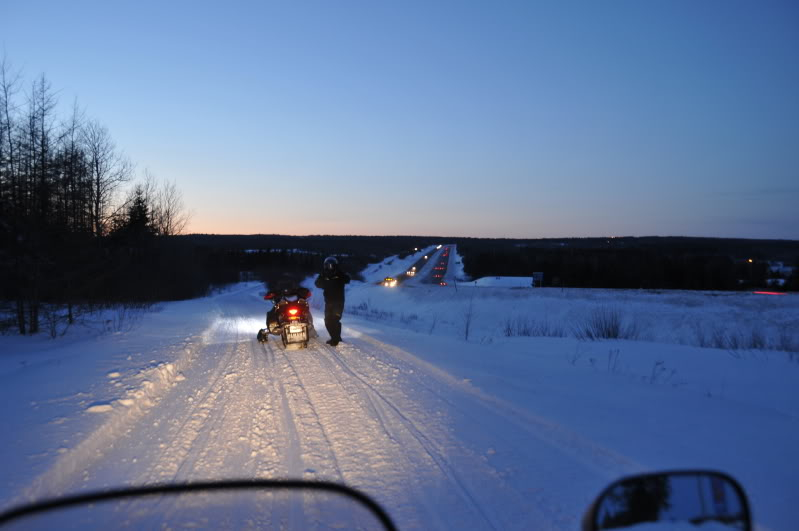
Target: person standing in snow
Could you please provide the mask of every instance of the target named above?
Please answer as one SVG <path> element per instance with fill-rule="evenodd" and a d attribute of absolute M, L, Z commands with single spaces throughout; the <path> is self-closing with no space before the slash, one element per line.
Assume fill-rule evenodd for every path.
<path fill-rule="evenodd" d="M 351 281 L 350 276 L 343 272 L 339 268 L 338 261 L 335 257 L 331 256 L 325 259 L 322 272 L 317 278 L 315 282 L 315 286 L 323 290 L 325 303 L 325 326 L 331 338 L 325 343 L 335 347 L 341 340 L 341 318 L 343 314 L 345 295 L 345 285 Z"/>

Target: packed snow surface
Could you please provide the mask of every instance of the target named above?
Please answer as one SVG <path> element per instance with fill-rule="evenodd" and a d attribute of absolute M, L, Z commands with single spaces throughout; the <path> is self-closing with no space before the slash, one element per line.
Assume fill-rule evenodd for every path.
<path fill-rule="evenodd" d="M 799 521 L 799 459 L 799 354 L 794 350 L 799 322 L 799 298 L 710 293 L 481 288 L 455 282 L 445 287 L 423 284 L 386 289 L 371 282 L 351 284 L 344 319 L 344 342 L 336 348 L 326 346 L 320 295 L 312 298 L 319 336 L 308 349 L 285 351 L 274 339 L 263 345 L 254 340 L 267 309 L 261 285 L 250 283 L 211 297 L 166 305 L 138 317 L 134 323 L 81 332 L 77 329 L 58 339 L 0 336 L 0 388 L 5 436 L 0 440 L 2 506 L 51 496 L 113 486 L 220 478 L 302 478 L 341 481 L 374 497 L 403 529 L 575 529 L 591 500 L 611 481 L 636 472 L 700 467 L 725 471 L 743 483 L 760 529 L 793 529 Z M 254 512 L 232 527 L 261 523 L 302 527 L 348 527 L 347 514 L 301 498 L 280 509 L 273 501 L 253 501 Z M 597 316 L 616 317 L 627 339 L 589 340 L 586 331 Z M 181 508 L 175 499 L 143 510 L 153 528 Z M 373 268 L 366 279 L 397 275 L 414 257 Z"/>

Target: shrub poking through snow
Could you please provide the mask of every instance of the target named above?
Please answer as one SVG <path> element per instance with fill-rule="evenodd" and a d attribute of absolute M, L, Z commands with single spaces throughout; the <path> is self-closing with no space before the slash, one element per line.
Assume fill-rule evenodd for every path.
<path fill-rule="evenodd" d="M 795 355 L 799 353 L 799 341 L 787 326 L 779 328 L 775 345 L 774 344 L 774 349 L 789 353 L 790 359 L 799 361 L 799 356 Z"/>
<path fill-rule="evenodd" d="M 395 316 L 394 312 L 386 311 L 371 307 L 368 301 L 362 301 L 360 304 L 347 307 L 348 313 L 372 320 L 377 321 L 383 321 L 385 322 L 393 320 Z"/>
<path fill-rule="evenodd" d="M 472 297 L 470 297 L 468 306 L 464 313 L 464 340 L 468 342 L 474 315 L 474 307 L 473 302 L 474 296 L 474 292 L 472 292 Z"/>
<path fill-rule="evenodd" d="M 566 331 L 562 326 L 550 323 L 549 321 L 539 321 L 521 316 L 513 318 L 506 318 L 503 324 L 503 334 L 507 337 L 514 337 L 518 336 L 527 337 L 566 337 Z"/>
<path fill-rule="evenodd" d="M 728 330 L 722 327 L 714 327 L 709 331 L 700 325 L 696 325 L 694 329 L 695 333 L 695 344 L 704 348 L 717 348 L 731 351 L 754 350 L 774 350 L 792 353 L 799 352 L 799 345 L 789 329 L 785 327 L 778 328 L 775 335 L 769 334 L 759 327 L 753 327 L 749 329 Z"/>
<path fill-rule="evenodd" d="M 429 334 L 431 334 L 432 335 L 435 330 L 439 317 L 439 313 L 434 313 L 432 317 L 432 321 L 429 330 Z"/>
<path fill-rule="evenodd" d="M 617 349 L 613 349 L 608 352 L 607 367 L 607 371 L 611 373 L 617 373 L 620 369 L 619 365 L 620 355 L 620 351 Z"/>
<path fill-rule="evenodd" d="M 586 317 L 582 323 L 578 323 L 574 329 L 574 336 L 581 340 L 590 340 L 594 341 L 602 339 L 636 339 L 640 334 L 639 326 L 634 321 L 625 324 L 620 310 L 608 307 L 600 307 L 595 309 Z"/>
<path fill-rule="evenodd" d="M 651 384 L 668 383 L 676 373 L 676 369 L 668 369 L 665 365 L 665 361 L 659 360 L 654 362 L 650 375 L 646 381 Z"/>

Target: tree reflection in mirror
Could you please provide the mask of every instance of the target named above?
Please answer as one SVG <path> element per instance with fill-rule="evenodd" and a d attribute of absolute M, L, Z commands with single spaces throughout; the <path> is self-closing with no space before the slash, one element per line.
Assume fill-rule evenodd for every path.
<path fill-rule="evenodd" d="M 737 482 L 726 474 L 710 471 L 680 471 L 636 476 L 618 481 L 606 489 L 590 509 L 585 528 L 594 530 L 613 529 L 634 529 L 638 530 L 663 529 L 744 530 L 751 530 L 750 514 L 745 494 Z"/>

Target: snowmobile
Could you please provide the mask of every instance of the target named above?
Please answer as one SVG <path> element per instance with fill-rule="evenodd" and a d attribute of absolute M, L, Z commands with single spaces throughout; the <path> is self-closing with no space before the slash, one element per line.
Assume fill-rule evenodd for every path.
<path fill-rule="evenodd" d="M 263 529 L 348 528 L 397 530 L 396 526 L 386 510 L 366 494 L 339 483 L 303 480 L 244 479 L 148 485 L 76 494 L 15 507 L 0 513 L 0 527 L 32 529 L 87 529 L 159 527 L 248 528 Z M 604 489 L 586 511 L 581 526 L 584 531 L 615 529 L 718 529 L 752 530 L 752 518 L 746 494 L 738 482 L 727 474 L 709 470 L 684 470 L 637 475 L 621 479 Z"/>
<path fill-rule="evenodd" d="M 309 340 L 316 335 L 309 305 L 307 300 L 311 295 L 310 289 L 298 288 L 267 292 L 263 299 L 273 302 L 273 308 L 267 313 L 266 322 L 266 328 L 260 329 L 257 335 L 258 342 L 266 343 L 269 335 L 280 336 L 285 348 L 307 348 Z"/>

